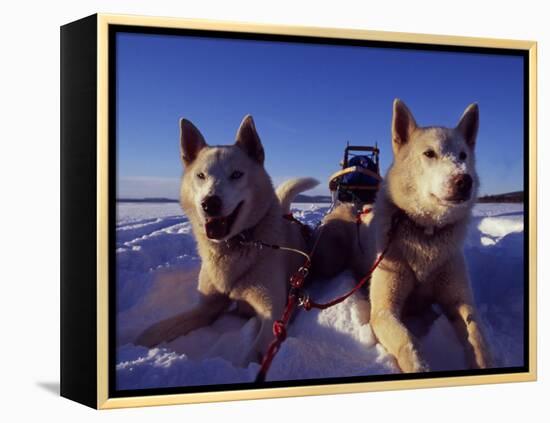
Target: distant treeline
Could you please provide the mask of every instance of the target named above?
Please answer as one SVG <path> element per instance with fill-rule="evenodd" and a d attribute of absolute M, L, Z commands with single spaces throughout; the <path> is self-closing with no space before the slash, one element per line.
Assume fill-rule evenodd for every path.
<path fill-rule="evenodd" d="M 522 203 L 524 200 L 524 195 L 523 191 L 519 191 L 515 192 L 492 195 L 485 195 L 478 198 L 478 202 L 483 203 Z M 116 199 L 118 203 L 178 203 L 180 200 L 165 198 L 143 198 L 139 199 L 127 198 Z M 301 194 L 294 199 L 294 203 L 331 203 L 332 201 L 331 197 L 326 195 L 317 195 L 313 196 Z"/>
<path fill-rule="evenodd" d="M 177 203 L 180 201 L 176 199 L 162 198 L 140 198 L 136 199 L 130 198 L 121 198 L 116 200 L 117 202 L 122 203 Z"/>
<path fill-rule="evenodd" d="M 501 194 L 489 195 L 485 195 L 478 198 L 478 202 L 483 203 L 522 203 L 524 200 L 524 195 L 523 191 L 516 191 L 518 192 L 505 193 Z M 293 202 L 300 203 L 331 203 L 332 201 L 331 197 L 322 195 L 312 196 L 300 194 L 296 198 Z"/>
<path fill-rule="evenodd" d="M 320 195 L 312 196 L 301 194 L 298 194 L 293 202 L 298 203 L 331 203 L 332 201 L 331 197 L 329 196 Z"/>
<path fill-rule="evenodd" d="M 180 201 L 176 199 L 162 198 L 121 198 L 116 200 L 119 203 L 177 203 Z M 294 202 L 303 203 L 329 203 L 332 201 L 330 196 L 325 196 L 321 195 L 313 196 L 304 195 L 300 194 L 295 198 Z"/>
<path fill-rule="evenodd" d="M 524 200 L 524 191 L 517 191 L 515 192 L 508 193 L 493 195 L 485 195 L 478 198 L 478 202 L 483 203 L 522 203 Z"/>

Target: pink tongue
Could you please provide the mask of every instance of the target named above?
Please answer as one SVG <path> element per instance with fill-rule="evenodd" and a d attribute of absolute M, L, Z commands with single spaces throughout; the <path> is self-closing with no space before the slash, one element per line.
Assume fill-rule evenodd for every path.
<path fill-rule="evenodd" d="M 220 239 L 226 236 L 227 234 L 228 227 L 226 218 L 214 218 L 206 222 L 205 226 L 207 237 L 211 239 Z"/>

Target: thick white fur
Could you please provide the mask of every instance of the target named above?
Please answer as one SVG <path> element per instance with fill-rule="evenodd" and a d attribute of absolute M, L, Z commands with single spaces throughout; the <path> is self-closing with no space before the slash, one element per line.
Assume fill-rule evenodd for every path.
<path fill-rule="evenodd" d="M 280 318 L 285 305 L 289 277 L 303 262 L 302 256 L 281 250 L 261 249 L 239 243 L 234 237 L 246 229 L 250 238 L 273 244 L 305 250 L 306 246 L 298 226 L 281 217 L 287 212 L 295 195 L 316 185 L 316 181 L 310 178 L 294 179 L 285 183 L 275 192 L 270 179 L 263 165 L 264 153 L 251 116 L 246 116 L 237 133 L 235 145 L 212 147 L 207 145 L 199 131 L 188 121 L 182 120 L 182 156 L 186 167 L 181 186 L 181 206 L 191 222 L 202 263 L 197 288 L 200 294 L 200 300 L 194 308 L 153 325 L 138 336 L 136 342 L 150 347 L 176 338 L 211 322 L 234 301 L 238 303 L 240 312 L 258 317 L 260 323 L 258 333 L 252 345 L 246 346 L 242 364 L 259 360 L 272 339 L 272 327 L 274 320 Z M 206 235 L 204 227 L 206 218 L 200 205 L 206 195 L 217 195 L 222 199 L 224 215 L 230 214 L 241 201 L 241 208 L 230 232 L 224 240 L 211 240 Z M 237 169 L 244 175 L 237 180 L 232 180 L 230 176 Z M 200 172 L 205 178 L 198 178 Z"/>
<path fill-rule="evenodd" d="M 463 251 L 463 243 L 479 183 L 475 170 L 475 142 L 478 120 L 477 105 L 472 105 L 467 108 L 457 127 L 451 129 L 439 127 L 422 128 L 417 126 L 411 113 L 401 101 L 395 100 L 392 129 L 394 160 L 376 200 L 374 218 L 368 228 L 369 236 L 364 242 L 375 242 L 377 251 L 381 251 L 389 242 L 388 235 L 394 213 L 405 213 L 396 228 L 386 256 L 373 275 L 370 288 L 371 308 L 371 325 L 378 339 L 395 358 L 403 372 L 420 372 L 428 370 L 417 341 L 401 319 L 410 312 L 420 312 L 434 303 L 439 304 L 456 329 L 456 333 L 464 346 L 467 359 L 472 368 L 486 368 L 492 365 L 491 357 L 475 307 Z M 473 179 L 472 195 L 469 200 L 456 204 L 444 201 L 452 190 L 453 177 L 462 172 L 470 174 Z M 433 159 L 427 158 L 423 153 L 432 148 L 438 156 Z M 458 159 L 463 152 L 467 153 L 467 159 Z"/>
<path fill-rule="evenodd" d="M 300 193 L 311 189 L 318 185 L 319 181 L 313 178 L 297 178 L 286 181 L 277 187 L 276 194 L 279 199 L 282 208 L 284 213 L 289 213 L 291 204 L 294 198 Z"/>

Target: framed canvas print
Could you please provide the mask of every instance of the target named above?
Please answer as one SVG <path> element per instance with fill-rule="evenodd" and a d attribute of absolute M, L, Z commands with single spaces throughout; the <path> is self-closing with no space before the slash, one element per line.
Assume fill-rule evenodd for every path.
<path fill-rule="evenodd" d="M 61 27 L 61 395 L 95 408 L 105 408 L 536 380 L 536 42 L 302 27 L 288 27 L 98 14 Z"/>

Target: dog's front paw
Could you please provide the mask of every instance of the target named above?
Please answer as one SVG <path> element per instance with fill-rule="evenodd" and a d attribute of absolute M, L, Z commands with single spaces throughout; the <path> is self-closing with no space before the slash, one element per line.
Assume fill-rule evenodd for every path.
<path fill-rule="evenodd" d="M 144 346 L 150 348 L 152 348 L 162 342 L 160 338 L 156 329 L 156 325 L 153 325 L 144 331 L 135 339 L 134 344 Z"/>
<path fill-rule="evenodd" d="M 405 373 L 421 373 L 429 371 L 429 367 L 425 361 L 421 358 L 419 353 L 415 346 L 411 343 L 407 343 L 400 348 L 397 359 L 400 369 Z"/>
<path fill-rule="evenodd" d="M 475 321 L 472 318 L 472 321 L 468 323 L 470 332 L 468 342 L 466 346 L 468 364 L 471 369 L 485 369 L 494 367 L 494 361 L 491 349 Z"/>
<path fill-rule="evenodd" d="M 494 361 L 492 356 L 490 352 L 486 350 L 476 351 L 470 361 L 470 368 L 475 369 L 485 369 L 494 367 Z"/>
<path fill-rule="evenodd" d="M 134 343 L 137 345 L 141 345 L 149 348 L 153 348 L 163 342 L 168 342 L 178 337 L 174 331 L 174 327 L 173 323 L 170 318 L 152 325 L 145 330 L 135 339 Z"/>

